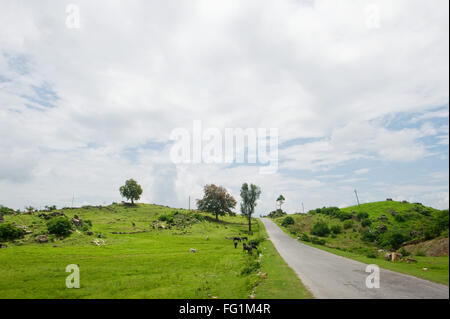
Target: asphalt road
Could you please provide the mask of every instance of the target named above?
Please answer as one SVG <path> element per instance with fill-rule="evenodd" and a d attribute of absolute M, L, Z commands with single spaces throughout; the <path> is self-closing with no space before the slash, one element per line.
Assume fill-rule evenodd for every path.
<path fill-rule="evenodd" d="M 379 288 L 366 288 L 366 278 L 372 273 L 366 272 L 367 264 L 362 263 L 326 252 L 301 243 L 287 235 L 274 222 L 264 217 L 262 221 L 272 242 L 280 254 L 316 298 L 346 299 L 350 298 L 357 299 L 425 299 L 449 299 L 449 287 L 388 270 L 380 269 L 379 278 Z"/>

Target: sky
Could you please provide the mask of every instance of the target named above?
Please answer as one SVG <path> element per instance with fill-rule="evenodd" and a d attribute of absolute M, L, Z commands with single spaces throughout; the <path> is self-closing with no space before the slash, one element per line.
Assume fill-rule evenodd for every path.
<path fill-rule="evenodd" d="M 239 201 L 239 188 L 245 181 L 261 187 L 262 192 L 255 214 L 266 214 L 276 208 L 276 198 L 282 193 L 286 199 L 283 209 L 291 213 L 323 206 L 343 207 L 356 204 L 355 188 L 362 203 L 390 199 L 418 202 L 441 209 L 449 208 L 449 4 L 447 0 L 345 1 L 336 0 L 146 1 L 29 1 L 1 0 L 0 10 L 0 204 L 17 209 L 30 205 L 42 209 L 44 205 L 73 206 L 107 204 L 121 201 L 119 189 L 126 179 L 133 178 L 143 186 L 141 201 L 187 209 L 189 195 L 194 208 L 194 199 L 201 198 L 203 186 L 212 183 L 223 186 Z M 260 174 L 258 164 L 174 163 L 170 156 L 172 131 L 180 127 L 192 132 L 194 121 L 201 121 L 203 128 L 214 128 L 222 132 L 227 128 L 278 128 L 278 170 L 273 174 Z"/>

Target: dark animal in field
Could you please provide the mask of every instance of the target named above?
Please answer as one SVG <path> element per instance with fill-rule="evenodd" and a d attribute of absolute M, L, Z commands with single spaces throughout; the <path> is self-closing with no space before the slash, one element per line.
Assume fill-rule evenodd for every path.
<path fill-rule="evenodd" d="M 135 228 L 135 223 L 133 222 L 131 222 L 133 228 L 134 226 Z"/>
<path fill-rule="evenodd" d="M 236 240 L 234 243 L 234 247 L 237 248 L 238 242 Z"/>
<path fill-rule="evenodd" d="M 235 241 L 237 241 L 241 242 L 241 238 L 239 237 L 233 237 L 234 242 Z"/>
<path fill-rule="evenodd" d="M 248 245 L 244 243 L 243 244 L 243 251 L 247 250 L 250 255 L 252 254 L 252 251 L 253 247 Z"/>
<path fill-rule="evenodd" d="M 246 237 L 241 237 L 241 241 L 242 240 L 248 241 L 248 238 Z"/>

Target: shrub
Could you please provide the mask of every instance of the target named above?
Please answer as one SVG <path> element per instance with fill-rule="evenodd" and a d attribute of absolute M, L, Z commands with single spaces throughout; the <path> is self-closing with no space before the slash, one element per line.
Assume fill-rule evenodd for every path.
<path fill-rule="evenodd" d="M 275 211 L 273 211 L 268 214 L 268 217 L 273 218 L 281 217 L 285 215 L 286 215 L 286 211 L 285 213 L 282 209 L 278 209 Z"/>
<path fill-rule="evenodd" d="M 339 225 L 335 225 L 331 226 L 331 232 L 334 234 L 340 234 L 342 231 L 342 227 Z"/>
<path fill-rule="evenodd" d="M 401 246 L 401 244 L 409 240 L 411 238 L 410 237 L 399 232 L 389 232 L 384 234 L 378 238 L 378 244 L 382 247 L 397 249 Z"/>
<path fill-rule="evenodd" d="M 197 219 L 198 221 L 202 221 L 204 220 L 204 216 L 202 214 L 198 213 L 194 213 L 193 216 L 193 218 Z"/>
<path fill-rule="evenodd" d="M 369 217 L 368 213 L 364 212 L 359 212 L 356 217 L 359 219 L 357 220 L 363 220 L 368 218 Z"/>
<path fill-rule="evenodd" d="M 295 222 L 294 219 L 290 216 L 288 216 L 284 218 L 281 224 L 283 227 L 287 227 L 289 225 L 295 224 L 293 223 Z"/>
<path fill-rule="evenodd" d="M 373 233 L 368 230 L 364 230 L 361 234 L 361 240 L 365 242 L 374 242 L 377 238 L 377 236 Z"/>
<path fill-rule="evenodd" d="M 345 229 L 349 229 L 353 227 L 353 221 L 351 220 L 346 220 L 345 222 L 344 220 L 343 227 Z"/>
<path fill-rule="evenodd" d="M 72 229 L 72 223 L 65 217 L 60 216 L 62 217 L 58 217 L 50 219 L 47 223 L 47 227 L 48 231 L 50 234 L 54 234 L 60 236 L 65 236 L 69 234 Z"/>
<path fill-rule="evenodd" d="M 256 271 L 260 268 L 260 263 L 257 261 L 252 261 L 254 262 L 250 262 L 242 269 L 241 274 L 242 275 L 248 275 Z"/>
<path fill-rule="evenodd" d="M 301 241 L 310 242 L 311 240 L 307 234 L 304 233 L 300 235 L 300 239 Z"/>
<path fill-rule="evenodd" d="M 400 222 L 405 222 L 405 220 L 406 220 L 404 216 L 400 214 L 396 214 L 394 217 L 395 221 Z"/>
<path fill-rule="evenodd" d="M 89 220 L 84 220 L 84 224 L 90 227 L 92 227 L 92 222 Z"/>
<path fill-rule="evenodd" d="M 361 223 L 362 226 L 365 227 L 370 226 L 372 223 L 370 219 L 366 218 L 367 219 L 363 219 Z"/>
<path fill-rule="evenodd" d="M 371 258 L 377 258 L 377 256 L 374 252 L 370 252 L 366 254 L 366 257 Z"/>
<path fill-rule="evenodd" d="M 425 252 L 419 250 L 419 252 L 418 250 L 415 254 L 415 256 L 419 256 L 424 257 L 426 256 Z"/>
<path fill-rule="evenodd" d="M 11 214 L 15 212 L 14 209 L 9 208 L 5 206 L 0 205 L 0 214 L 2 214 L 6 215 Z"/>
<path fill-rule="evenodd" d="M 325 245 L 326 241 L 324 239 L 320 239 L 316 237 L 312 237 L 311 240 L 312 243 L 315 244 L 321 245 Z"/>
<path fill-rule="evenodd" d="M 399 251 L 400 254 L 404 256 L 409 256 L 410 254 L 403 246 Z"/>
<path fill-rule="evenodd" d="M 330 230 L 327 224 L 323 221 L 317 221 L 313 226 L 311 230 L 311 234 L 316 235 L 322 237 L 328 235 L 330 232 Z"/>
<path fill-rule="evenodd" d="M 4 241 L 17 239 L 23 237 L 25 233 L 25 231 L 21 228 L 15 226 L 11 223 L 3 223 L 1 224 L 0 225 L 0 240 Z"/>

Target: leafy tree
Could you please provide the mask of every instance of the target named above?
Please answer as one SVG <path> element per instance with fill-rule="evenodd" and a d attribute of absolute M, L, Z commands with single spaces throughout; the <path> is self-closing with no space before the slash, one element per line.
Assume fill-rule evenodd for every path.
<path fill-rule="evenodd" d="M 125 182 L 125 185 L 120 187 L 120 192 L 121 196 L 126 198 L 129 200 L 131 200 L 131 204 L 134 204 L 134 200 L 139 200 L 142 193 L 143 192 L 141 187 L 135 180 L 131 179 L 130 179 Z"/>
<path fill-rule="evenodd" d="M 276 201 L 278 204 L 280 208 L 281 211 L 281 207 L 284 203 L 285 199 L 283 195 L 279 195 L 279 196 Z"/>
<path fill-rule="evenodd" d="M 286 226 L 291 225 L 295 223 L 294 219 L 290 216 L 286 216 L 283 220 L 281 224 L 284 227 L 288 227 Z"/>
<path fill-rule="evenodd" d="M 212 184 L 204 186 L 204 195 L 202 199 L 197 199 L 197 205 L 198 209 L 207 212 L 214 214 L 217 221 L 219 215 L 221 216 L 232 213 L 231 209 L 236 207 L 236 200 L 229 194 L 225 188 Z"/>
<path fill-rule="evenodd" d="M 322 237 L 328 235 L 330 232 L 330 230 L 327 223 L 323 221 L 317 221 L 313 226 L 311 230 L 311 234 L 316 235 Z"/>
<path fill-rule="evenodd" d="M 240 197 L 241 195 L 242 201 L 240 205 L 241 209 L 241 213 L 248 218 L 249 232 L 251 232 L 251 217 L 257 204 L 256 203 L 260 196 L 261 192 L 260 188 L 252 183 L 250 186 L 246 183 L 244 183 L 241 188 Z"/>
<path fill-rule="evenodd" d="M 73 227 L 71 222 L 66 217 L 60 216 L 62 217 L 58 217 L 50 219 L 47 223 L 47 228 L 49 233 L 61 236 L 65 236 L 69 234 Z"/>
<path fill-rule="evenodd" d="M 5 224 L 0 224 L 0 240 L 4 241 L 5 240 L 12 240 L 24 237 L 24 233 L 25 233 L 23 229 L 15 226 L 11 223 L 3 223 Z"/>

